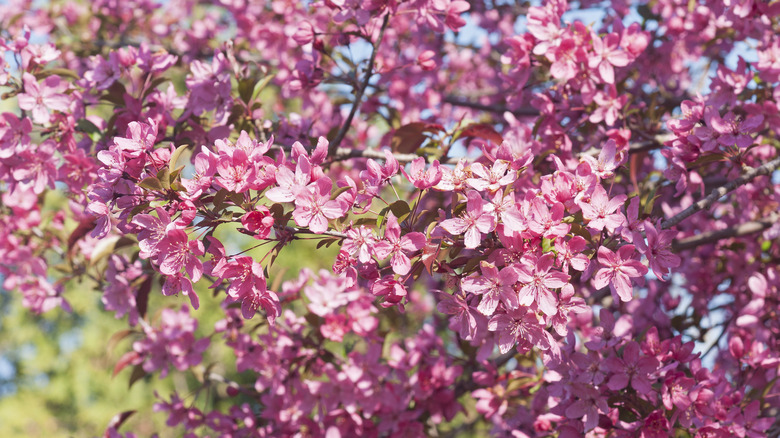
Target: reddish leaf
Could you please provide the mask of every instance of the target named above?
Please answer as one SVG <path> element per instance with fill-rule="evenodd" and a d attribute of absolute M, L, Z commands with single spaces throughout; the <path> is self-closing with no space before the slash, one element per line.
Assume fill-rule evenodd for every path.
<path fill-rule="evenodd" d="M 467 126 L 461 133 L 461 137 L 467 137 L 478 138 L 490 141 L 495 144 L 499 145 L 503 142 L 503 138 L 493 127 L 488 124 L 482 123 L 474 123 Z"/>
<path fill-rule="evenodd" d="M 140 358 L 139 354 L 135 351 L 131 351 L 126 353 L 121 357 L 117 363 L 114 368 L 112 377 L 115 377 L 120 371 Z"/>
<path fill-rule="evenodd" d="M 125 411 L 118 414 L 113 417 L 107 425 L 107 429 L 113 429 L 118 430 L 125 421 L 137 411 L 131 410 L 129 411 Z M 110 436 L 108 430 L 106 430 L 103 437 L 107 438 Z"/>
<path fill-rule="evenodd" d="M 434 261 L 437 259 L 440 249 L 440 244 L 436 244 L 431 242 L 428 242 L 422 251 L 421 260 L 426 269 L 428 273 L 432 275 L 432 269 Z"/>
<path fill-rule="evenodd" d="M 134 333 L 134 331 L 129 329 L 125 329 L 127 330 L 122 330 L 112 335 L 107 344 L 107 351 L 110 352 L 114 349 L 119 342 L 128 336 Z"/>
<path fill-rule="evenodd" d="M 426 132 L 434 133 L 441 132 L 445 130 L 443 126 L 438 124 L 433 124 L 421 122 L 413 122 L 398 128 L 393 134 L 391 141 L 391 148 L 393 152 L 402 153 L 414 153 L 424 142 L 427 139 Z"/>
<path fill-rule="evenodd" d="M 141 379 L 142 378 L 148 374 L 143 370 L 142 364 L 137 364 L 134 368 L 131 375 L 130 380 L 129 378 L 128 388 L 132 387 L 134 383 Z"/>
<path fill-rule="evenodd" d="M 86 217 L 81 221 L 77 227 L 71 234 L 68 239 L 67 246 L 68 244 L 68 252 L 70 252 L 76 242 L 86 235 L 90 230 L 94 229 L 97 218 L 93 217 Z"/>
<path fill-rule="evenodd" d="M 139 314 L 141 318 L 145 317 L 147 310 L 149 294 L 151 289 L 152 281 L 152 276 L 148 276 L 144 282 L 140 286 L 136 294 L 136 306 Z"/>

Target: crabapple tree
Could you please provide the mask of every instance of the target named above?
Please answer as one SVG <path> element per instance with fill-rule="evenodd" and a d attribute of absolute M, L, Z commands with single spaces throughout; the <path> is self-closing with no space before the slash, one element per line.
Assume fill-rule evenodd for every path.
<path fill-rule="evenodd" d="M 169 429 L 156 432 L 181 436 L 417 436 L 492 435 L 523 437 L 752 437 L 780 435 L 780 176 L 780 2 L 755 0 L 552 0 L 539 2 L 438 0 L 291 0 L 49 1 L 13 0 L 0 6 L 0 84 L 4 92 L 0 119 L 0 269 L 4 296 L 19 301 L 32 313 L 78 318 L 73 294 L 90 294 L 93 304 L 123 322 L 104 372 L 131 381 L 175 379 L 169 392 L 146 394 Z M 105 420 L 105 437 L 135 436 L 130 403 Z"/>

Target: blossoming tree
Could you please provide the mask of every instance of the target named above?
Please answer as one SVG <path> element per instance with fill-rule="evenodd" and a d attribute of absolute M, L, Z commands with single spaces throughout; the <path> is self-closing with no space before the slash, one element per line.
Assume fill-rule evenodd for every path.
<path fill-rule="evenodd" d="M 0 78 L 6 110 L 0 116 L 0 271 L 4 288 L 34 313 L 71 312 L 68 284 L 89 284 L 102 307 L 127 323 L 113 368 L 116 378 L 191 376 L 175 393 L 148 395 L 169 426 L 193 436 L 436 436 L 490 432 L 498 436 L 753 437 L 780 434 L 777 379 L 780 368 L 780 178 L 780 2 L 747 0 L 547 1 L 541 3 L 446 0 L 293 2 L 253 0 L 37 2 L 18 0 L 0 6 Z M 122 406 L 106 425 L 106 436 L 134 436 L 127 424 L 134 406 Z M 286 271 L 279 256 L 296 248 L 302 256 Z M 66 209 L 49 207 L 55 196 L 67 198 Z M 228 349 L 227 364 L 212 352 Z M 206 314 L 218 314 L 217 323 L 204 324 Z"/>

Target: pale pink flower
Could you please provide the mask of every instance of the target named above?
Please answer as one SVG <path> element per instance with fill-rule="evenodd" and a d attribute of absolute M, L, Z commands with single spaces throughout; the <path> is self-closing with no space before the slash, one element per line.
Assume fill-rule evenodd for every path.
<path fill-rule="evenodd" d="M 500 270 L 493 264 L 482 260 L 480 267 L 482 275 L 472 276 L 461 279 L 461 289 L 466 292 L 483 296 L 477 308 L 479 312 L 487 316 L 492 315 L 497 309 L 499 302 L 503 303 L 506 309 L 513 309 L 518 307 L 518 295 L 513 287 L 518 279 L 518 271 L 513 267 L 506 267 Z"/>
<path fill-rule="evenodd" d="M 517 173 L 509 167 L 510 162 L 503 160 L 496 160 L 489 170 L 480 163 L 473 163 L 470 167 L 471 173 L 479 178 L 471 178 L 467 179 L 467 183 L 476 190 L 481 191 L 487 190 L 491 193 L 501 188 L 514 182 L 517 177 Z"/>
<path fill-rule="evenodd" d="M 600 231 L 606 228 L 610 233 L 614 233 L 616 229 L 625 223 L 625 218 L 619 209 L 627 199 L 626 195 L 622 194 L 610 199 L 605 189 L 601 185 L 597 185 L 591 195 L 589 203 L 582 202 L 578 205 L 582 208 L 583 217 L 588 220 L 588 227 Z"/>
<path fill-rule="evenodd" d="M 295 202 L 297 195 L 305 190 L 311 179 L 311 165 L 306 157 L 300 157 L 297 163 L 295 173 L 285 166 L 280 166 L 276 172 L 276 181 L 279 186 L 271 189 L 266 192 L 265 196 L 273 202 Z"/>
<path fill-rule="evenodd" d="M 391 265 L 394 272 L 399 275 L 405 275 L 411 270 L 411 263 L 407 253 L 412 253 L 419 250 L 425 245 L 426 239 L 424 234 L 419 232 L 411 232 L 406 234 L 401 237 L 400 232 L 401 231 L 397 219 L 393 213 L 389 211 L 387 218 L 384 239 L 376 243 L 374 250 L 379 259 L 384 259 L 391 255 Z"/>
<path fill-rule="evenodd" d="M 338 201 L 329 199 L 332 186 L 332 182 L 327 176 L 319 179 L 305 190 L 301 191 L 295 199 L 295 203 L 296 207 L 293 213 L 293 218 L 298 226 L 307 227 L 314 233 L 320 234 L 326 231 L 328 227 L 328 219 L 335 219 L 341 217 L 344 213 Z"/>
<path fill-rule="evenodd" d="M 361 225 L 358 229 L 351 228 L 346 232 L 347 236 L 342 245 L 342 250 L 351 255 L 358 254 L 358 261 L 362 263 L 366 263 L 371 259 L 371 255 L 374 250 L 374 246 L 376 243 L 376 238 L 371 230 Z"/>
<path fill-rule="evenodd" d="M 465 234 L 465 247 L 471 249 L 479 247 L 481 239 L 481 235 L 491 232 L 495 227 L 495 218 L 493 214 L 485 209 L 481 195 L 475 191 L 470 191 L 467 195 L 467 205 L 466 212 L 462 218 L 454 218 L 445 220 L 440 224 L 443 229 L 453 235 Z"/>
<path fill-rule="evenodd" d="M 38 124 L 49 124 L 51 117 L 50 111 L 56 111 L 65 112 L 69 110 L 71 98 L 62 92 L 67 90 L 68 86 L 66 82 L 61 81 L 60 77 L 56 75 L 48 76 L 40 85 L 34 76 L 28 73 L 23 73 L 24 92 L 17 96 L 19 108 L 28 111 L 32 112 L 33 121 Z"/>
<path fill-rule="evenodd" d="M 426 171 L 425 166 L 425 159 L 420 157 L 411 162 L 410 166 L 410 170 L 408 173 L 401 167 L 401 171 L 412 184 L 417 188 L 421 190 L 427 189 L 432 187 L 439 183 L 442 177 L 442 172 L 438 160 L 434 160 Z"/>
<path fill-rule="evenodd" d="M 549 316 L 557 314 L 557 295 L 551 290 L 561 288 L 568 283 L 569 276 L 563 272 L 551 271 L 555 256 L 551 253 L 547 253 L 538 258 L 532 255 L 523 258 L 517 270 L 519 282 L 524 283 L 518 295 L 519 304 L 523 306 L 529 306 L 535 301 L 542 312 Z"/>

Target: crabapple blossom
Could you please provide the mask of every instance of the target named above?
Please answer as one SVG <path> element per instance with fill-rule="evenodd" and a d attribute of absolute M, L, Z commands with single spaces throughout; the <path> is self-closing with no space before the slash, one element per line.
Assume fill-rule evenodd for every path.
<path fill-rule="evenodd" d="M 36 406 L 60 406 L 57 389 L 79 394 L 67 410 L 73 419 L 40 419 L 55 409 L 30 412 L 41 435 L 54 423 L 72 435 L 132 436 L 136 434 L 242 436 L 438 436 L 452 434 L 530 437 L 535 436 L 774 436 L 780 424 L 776 379 L 780 362 L 778 206 L 780 63 L 779 3 L 744 0 L 620 2 L 549 0 L 531 3 L 440 0 L 285 2 L 120 2 L 6 2 L 0 10 L 0 78 L 5 113 L 0 114 L 0 299 L 15 325 L 2 339 L 26 354 L 3 355 L 14 380 L 0 398 L 35 397 Z M 102 394 L 62 379 L 59 368 L 94 376 L 96 363 L 131 381 L 133 398 L 112 392 L 124 412 L 107 416 L 82 404 Z M 45 334 L 79 337 L 73 352 L 58 356 L 57 367 L 40 368 L 42 349 L 20 334 L 28 321 L 44 321 Z M 113 335 L 95 324 L 90 304 L 126 328 Z M 42 370 L 53 388 L 28 388 L 27 369 Z M 117 354 L 99 357 L 81 341 L 110 344 Z M 11 435 L 31 430 L 12 415 L 6 418 Z M 143 394 L 150 376 L 164 378 L 157 394 Z M 22 319 L 15 308 L 46 315 Z"/>

